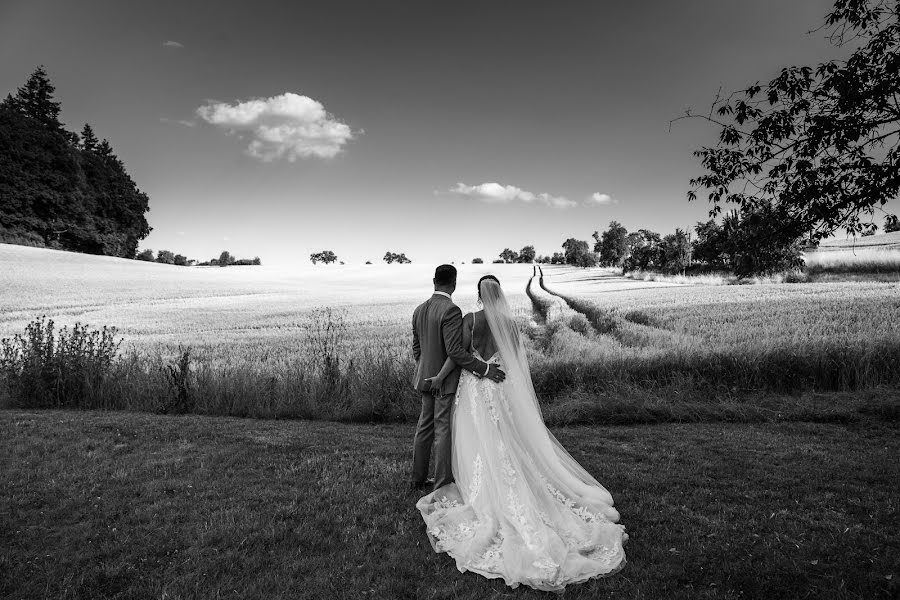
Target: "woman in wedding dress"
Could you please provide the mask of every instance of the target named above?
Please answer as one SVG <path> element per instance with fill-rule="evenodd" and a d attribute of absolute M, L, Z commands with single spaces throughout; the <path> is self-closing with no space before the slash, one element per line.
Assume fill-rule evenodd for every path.
<path fill-rule="evenodd" d="M 502 578 L 511 588 L 523 584 L 542 590 L 561 591 L 568 585 L 613 573 L 625 565 L 623 545 L 627 537 L 609 492 L 573 459 L 544 425 L 527 362 L 524 345 L 498 280 L 489 274 L 477 283 L 483 310 L 464 317 L 463 345 L 481 359 L 499 363 L 508 375 L 503 383 L 495 383 L 463 370 L 454 405 L 452 467 L 455 481 L 420 499 L 416 506 L 422 514 L 430 541 L 436 552 L 446 552 L 455 559 L 460 572 L 472 571 L 489 578 Z M 437 387 L 455 366 L 449 358 L 440 373 L 431 381 Z"/>

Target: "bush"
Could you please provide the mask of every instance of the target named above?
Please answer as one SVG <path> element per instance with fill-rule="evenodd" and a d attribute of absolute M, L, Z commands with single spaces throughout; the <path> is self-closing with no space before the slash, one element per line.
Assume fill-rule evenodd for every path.
<path fill-rule="evenodd" d="M 471 264 L 483 264 L 483 262 L 484 262 L 482 258 L 473 258 L 471 262 L 473 263 Z"/>
<path fill-rule="evenodd" d="M 0 340 L 0 377 L 14 405 L 23 408 L 54 407 L 93 407 L 101 397 L 99 390 L 111 377 L 121 340 L 115 341 L 116 328 L 104 327 L 100 330 L 91 330 L 77 322 L 70 331 L 66 326 L 56 333 L 54 321 L 43 316 L 26 325 L 25 335 L 17 334 L 13 337 Z"/>

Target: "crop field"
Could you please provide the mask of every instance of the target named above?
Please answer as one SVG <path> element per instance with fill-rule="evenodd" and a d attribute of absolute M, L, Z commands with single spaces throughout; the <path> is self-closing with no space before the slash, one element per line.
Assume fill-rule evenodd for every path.
<path fill-rule="evenodd" d="M 0 244 L 0 338 L 13 336 L 42 314 L 59 326 L 117 327 L 127 368 L 84 404 L 160 411 L 159 398 L 179 396 L 195 413 L 352 419 L 412 419 L 418 403 L 408 384 L 412 369 L 410 319 L 414 307 L 430 295 L 433 265 L 392 265 L 188 268 Z M 900 282 L 847 282 L 737 286 L 693 285 L 625 279 L 608 270 L 544 266 L 537 278 L 531 265 L 459 265 L 458 291 L 453 297 L 464 311 L 476 310 L 475 282 L 488 271 L 500 277 L 526 339 L 536 389 L 547 404 L 547 418 L 554 422 L 612 420 L 630 421 L 762 418 L 760 395 L 892 389 L 900 382 Z M 793 419 L 809 413 L 797 408 Z"/>

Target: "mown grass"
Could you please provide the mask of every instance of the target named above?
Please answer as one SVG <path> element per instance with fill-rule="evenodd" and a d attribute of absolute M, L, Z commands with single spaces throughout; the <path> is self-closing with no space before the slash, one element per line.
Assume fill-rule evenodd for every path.
<path fill-rule="evenodd" d="M 347 425 L 327 422 L 265 421 L 193 416 L 173 417 L 131 413 L 0 410 L 0 596 L 12 598 L 355 598 L 439 599 L 544 598 L 548 595 L 458 572 L 450 558 L 432 552 L 414 504 L 418 497 L 405 488 L 413 430 L 411 425 Z M 566 598 L 768 598 L 872 599 L 897 597 L 900 557 L 896 488 L 900 442 L 897 425 L 873 421 L 854 424 L 689 424 L 653 426 L 556 428 L 554 432 L 575 458 L 611 490 L 629 533 L 628 564 L 621 574 L 570 588 Z"/>

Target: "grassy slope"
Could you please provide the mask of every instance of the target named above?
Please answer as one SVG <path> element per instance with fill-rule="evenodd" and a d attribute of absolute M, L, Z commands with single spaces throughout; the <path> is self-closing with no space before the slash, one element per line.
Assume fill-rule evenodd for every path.
<path fill-rule="evenodd" d="M 404 488 L 413 428 L 403 425 L 379 426 L 308 422 L 257 421 L 193 416 L 177 418 L 128 413 L 0 411 L 0 574 L 0 596 L 70 598 L 136 597 L 177 598 L 544 598 L 548 595 L 522 589 L 512 592 L 501 583 L 457 572 L 448 556 L 433 554 L 413 505 L 417 496 Z M 570 588 L 567 598 L 896 598 L 900 573 L 896 487 L 900 441 L 897 424 L 866 422 L 857 424 L 675 425 L 628 427 L 583 427 L 555 430 L 564 446 L 611 490 L 631 536 L 626 570 L 617 576 Z"/>

